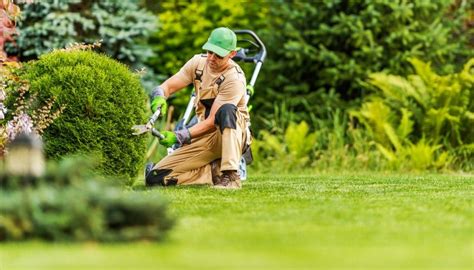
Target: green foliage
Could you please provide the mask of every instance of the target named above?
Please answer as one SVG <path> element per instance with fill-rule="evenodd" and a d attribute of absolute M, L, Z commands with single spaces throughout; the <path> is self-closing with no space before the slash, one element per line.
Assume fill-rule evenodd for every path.
<path fill-rule="evenodd" d="M 23 240 L 37 238 L 55 241 L 88 241 L 92 240 L 103 241 L 160 240 L 172 226 L 174 222 L 167 212 L 167 205 L 163 198 L 157 194 L 146 195 L 123 191 L 110 182 L 99 178 L 90 172 L 91 162 L 83 159 L 65 159 L 57 166 L 52 163 L 45 177 L 23 179 L 2 174 L 0 180 L 0 241 Z"/>
<path fill-rule="evenodd" d="M 284 102 L 281 106 L 275 106 L 275 113 L 268 119 L 264 120 L 265 126 L 252 145 L 255 160 L 250 169 L 258 172 L 277 171 L 294 172 L 335 171 L 346 170 L 350 168 L 354 170 L 371 170 L 375 171 L 391 169 L 390 165 L 376 149 L 375 143 L 371 142 L 365 130 L 355 129 L 349 121 L 348 116 L 343 110 L 327 108 L 325 118 L 319 118 L 312 112 L 307 117 L 311 119 L 311 125 L 306 125 L 304 121 L 295 129 L 295 113 L 287 108 Z M 309 137 L 309 127 L 314 130 Z M 289 148 L 297 150 L 288 151 Z M 300 150 L 295 145 L 301 146 Z M 292 156 L 287 152 L 293 152 Z M 289 159 L 293 163 L 287 163 Z"/>
<path fill-rule="evenodd" d="M 155 18 L 144 10 L 140 9 L 136 1 L 130 0 L 117 1 L 113 0 L 100 1 L 94 0 L 83 1 L 79 0 L 50 0 L 46 1 L 34 1 L 30 4 L 22 4 L 22 17 L 19 23 L 20 34 L 17 41 L 19 53 L 22 60 L 35 58 L 54 49 L 62 48 L 71 43 L 93 43 L 99 40 L 103 41 L 102 51 L 114 58 L 126 63 L 138 65 L 144 62 L 151 52 L 147 47 L 145 42 L 147 37 L 155 27 Z"/>
<path fill-rule="evenodd" d="M 400 74 L 407 74 L 407 59 L 414 56 L 432 62 L 444 72 L 455 70 L 473 51 L 468 48 L 470 28 L 463 26 L 467 21 L 471 4 L 466 2 L 454 3 L 450 0 L 432 1 L 419 0 L 411 1 L 376 1 L 360 0 L 352 1 L 324 0 L 317 3 L 305 1 L 293 1 L 253 2 L 246 5 L 235 5 L 231 2 L 207 1 L 194 2 L 184 1 L 159 3 L 153 5 L 154 10 L 158 10 L 159 26 L 150 42 L 155 56 L 148 61 L 156 73 L 167 77 L 176 72 L 193 54 L 199 52 L 210 31 L 217 26 L 227 26 L 234 29 L 245 28 L 253 30 L 261 37 L 268 50 L 268 56 L 256 85 L 256 90 L 252 100 L 253 127 L 257 132 L 267 126 L 266 119 L 271 119 L 275 103 L 285 103 L 286 108 L 294 112 L 294 121 L 299 122 L 304 120 L 310 124 L 312 115 L 320 120 L 326 117 L 330 107 L 344 109 L 349 106 L 344 101 L 357 99 L 365 94 L 359 90 L 370 73 L 384 71 Z M 181 92 L 171 103 L 183 111 L 188 99 L 186 93 Z M 252 66 L 244 67 L 248 78 Z"/>
<path fill-rule="evenodd" d="M 313 115 L 312 127 L 314 128 L 318 139 L 314 156 L 312 157 L 313 161 L 312 166 L 313 170 L 324 171 L 332 171 L 347 170 L 348 167 L 354 170 L 370 170 L 375 171 L 388 169 L 386 165 L 383 161 L 380 154 L 374 150 L 374 145 L 369 143 L 366 135 L 363 130 L 354 129 L 349 121 L 347 113 L 340 109 L 329 110 L 324 118 L 318 118 Z"/>
<path fill-rule="evenodd" d="M 441 76 L 432 71 L 429 64 L 414 58 L 409 60 L 416 72 L 415 76 L 410 74 L 407 78 L 381 73 L 374 73 L 369 76 L 368 84 L 377 92 L 372 96 L 368 97 L 359 110 L 351 111 L 351 115 L 359 120 L 367 130 L 370 138 L 374 140 L 379 151 L 389 160 L 398 166 L 406 166 L 418 169 L 441 168 L 450 165 L 454 160 L 453 154 L 457 148 L 473 144 L 474 132 L 472 128 L 474 121 L 473 114 L 474 106 L 472 101 L 474 96 L 474 58 L 467 62 L 460 73 Z M 471 159 L 474 153 L 469 151 L 464 158 Z"/>
<path fill-rule="evenodd" d="M 312 105 L 311 111 L 316 112 L 321 106 L 320 91 L 328 92 L 334 90 L 347 101 L 364 94 L 360 91 L 362 83 L 370 73 L 384 71 L 400 74 L 407 73 L 406 60 L 412 57 L 418 57 L 427 61 L 431 61 L 444 72 L 455 70 L 469 55 L 473 55 L 473 48 L 468 48 L 469 28 L 463 26 L 463 20 L 469 16 L 468 11 L 472 5 L 463 0 L 463 5 L 449 7 L 453 1 L 448 0 L 434 1 L 417 0 L 411 1 L 399 1 L 383 0 L 379 1 L 359 0 L 352 1 L 326 0 L 314 2 L 308 1 L 273 1 L 268 14 L 269 29 L 260 29 L 253 27 L 261 36 L 269 52 L 268 59 L 262 68 L 262 76 L 257 84 L 253 102 L 256 112 L 271 112 L 274 102 L 285 102 L 299 117 L 308 121 L 308 108 L 303 104 L 303 100 Z M 315 114 L 321 118 L 326 114 Z"/>
<path fill-rule="evenodd" d="M 51 110 L 55 102 L 54 97 L 48 99 L 45 104 L 37 101 L 35 94 L 31 95 L 29 91 L 29 81 L 25 80 L 20 77 L 22 72 L 23 66 L 17 62 L 5 62 L 0 68 L 0 81 L 3 81 L 0 85 L 0 158 L 4 155 L 6 146 L 13 139 L 20 133 L 28 133 L 33 132 L 41 136 L 44 130 L 60 115 L 64 107 L 60 106 L 54 110 Z"/>
<path fill-rule="evenodd" d="M 260 132 L 261 139 L 253 141 L 252 148 L 256 162 L 256 169 L 263 171 L 271 170 L 273 172 L 279 171 L 280 172 L 296 171 L 307 168 L 309 164 L 312 150 L 314 149 L 317 137 L 317 133 L 310 133 L 308 124 L 304 121 L 298 124 L 291 122 L 284 132 L 283 138 L 264 130 Z"/>
<path fill-rule="evenodd" d="M 30 63 L 24 75 L 31 83 L 31 91 L 38 94 L 40 100 L 46 100 L 54 95 L 58 104 L 67 106 L 62 114 L 46 131 L 43 136 L 47 155 L 52 158 L 57 158 L 74 153 L 96 154 L 101 161 L 100 169 L 106 175 L 117 175 L 134 178 L 143 163 L 143 157 L 146 147 L 146 138 L 131 135 L 131 127 L 136 124 L 145 123 L 147 112 L 147 98 L 140 84 L 138 75 L 131 73 L 126 66 L 105 56 L 89 51 L 67 50 L 69 51 L 56 51 L 42 56 L 39 60 Z"/>

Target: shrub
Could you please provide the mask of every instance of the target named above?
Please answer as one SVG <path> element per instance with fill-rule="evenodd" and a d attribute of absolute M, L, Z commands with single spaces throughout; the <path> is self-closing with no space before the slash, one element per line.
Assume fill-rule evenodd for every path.
<path fill-rule="evenodd" d="M 54 97 L 47 100 L 45 104 L 40 103 L 35 96 L 30 94 L 28 81 L 20 78 L 19 75 L 22 71 L 23 66 L 19 63 L 15 62 L 5 62 L 0 68 L 0 100 L 0 160 L 6 152 L 5 148 L 7 143 L 12 140 L 20 133 L 29 133 L 33 132 L 41 135 L 44 131 L 61 113 L 64 108 L 63 106 L 57 106 L 60 108 L 52 110 L 55 101 Z"/>
<path fill-rule="evenodd" d="M 254 156 L 254 162 L 250 169 L 266 173 L 271 172 L 302 172 L 327 171 L 331 172 L 350 169 L 355 170 L 384 170 L 391 169 L 390 165 L 376 149 L 375 144 L 370 142 L 370 138 L 363 129 L 355 129 L 349 121 L 347 114 L 339 109 L 329 109 L 325 119 L 321 119 L 310 113 L 309 117 L 312 121 L 309 126 L 305 121 L 296 124 L 294 120 L 294 112 L 288 110 L 284 105 L 275 107 L 275 114 L 265 122 L 266 128 L 258 134 L 252 145 L 252 149 Z"/>
<path fill-rule="evenodd" d="M 174 223 L 167 210 L 167 203 L 158 193 L 146 194 L 129 191 L 125 192 L 112 183 L 92 173 L 90 160 L 74 158 L 63 159 L 59 164 L 51 163 L 47 172 L 43 177 L 22 179 L 0 173 L 0 241 L 13 241 L 39 238 L 54 241 L 119 241 L 142 240 L 159 240 L 163 238 L 167 231 L 171 229 Z"/>
<path fill-rule="evenodd" d="M 459 68 L 474 51 L 468 47 L 468 38 L 473 35 L 467 23 L 465 27 L 462 22 L 470 16 L 468 12 L 473 6 L 466 1 L 455 1 L 464 3 L 449 10 L 452 0 L 433 1 L 418 0 L 408 1 L 379 1 L 357 0 L 353 1 L 326 0 L 318 1 L 273 1 L 267 17 L 269 28 L 258 31 L 266 45 L 269 53 L 252 101 L 257 112 L 271 112 L 274 102 L 286 102 L 289 108 L 294 110 L 298 117 L 295 121 L 308 120 L 308 109 L 303 103 L 303 99 L 310 104 L 321 104 L 319 91 L 327 92 L 332 89 L 348 101 L 361 96 L 361 84 L 370 73 L 384 71 L 405 75 L 410 70 L 406 60 L 411 57 L 417 57 L 426 61 L 431 61 L 444 72 L 452 72 Z M 320 106 L 314 106 L 311 110 L 317 112 Z M 326 117 L 323 113 L 317 117 Z"/>
<path fill-rule="evenodd" d="M 155 27 L 155 17 L 138 6 L 137 1 L 129 0 L 116 1 L 112 0 L 101 1 L 95 0 L 86 1 L 76 0 L 65 0 L 55 1 L 50 0 L 46 1 L 35 1 L 21 5 L 22 15 L 18 25 L 20 32 L 17 42 L 18 53 L 22 61 L 33 59 L 54 49 L 63 48 L 70 43 L 92 43 L 98 40 L 103 40 L 102 51 L 124 63 L 138 65 L 144 62 L 151 52 L 146 46 L 146 39 Z"/>
<path fill-rule="evenodd" d="M 474 134 L 472 127 L 474 123 L 473 105 L 474 85 L 474 58 L 467 62 L 461 72 L 443 76 L 436 74 L 429 65 L 415 58 L 410 60 L 417 73 L 406 78 L 382 73 L 374 73 L 369 76 L 369 83 L 375 91 L 373 95 L 366 98 L 360 109 L 351 112 L 351 115 L 361 122 L 383 155 L 398 166 L 408 166 L 416 169 L 441 168 L 449 165 L 453 161 L 454 153 L 459 149 L 464 149 L 467 159 L 472 159 L 474 153 L 472 149 Z"/>
<path fill-rule="evenodd" d="M 74 153 L 95 153 L 101 161 L 100 168 L 105 175 L 122 175 L 129 178 L 134 177 L 142 164 L 146 144 L 145 137 L 131 136 L 131 127 L 136 124 L 145 123 L 147 111 L 147 98 L 140 84 L 138 75 L 131 73 L 126 66 L 105 56 L 89 51 L 72 50 L 57 51 L 44 55 L 40 59 L 29 64 L 24 75 L 31 82 L 31 91 L 37 93 L 39 99 L 44 101 L 54 96 L 59 104 L 67 106 L 62 115 L 44 132 L 45 150 L 48 156 L 55 159 Z"/>
<path fill-rule="evenodd" d="M 278 171 L 281 172 L 285 172 L 296 171 L 307 168 L 310 163 L 317 137 L 317 133 L 310 133 L 308 124 L 304 121 L 298 124 L 291 122 L 289 124 L 285 131 L 283 136 L 274 135 L 267 131 L 261 131 L 260 135 L 261 139 L 253 141 L 252 148 L 256 162 L 256 170 L 267 171 L 270 167 L 272 172 Z"/>
<path fill-rule="evenodd" d="M 245 6 L 233 5 L 220 1 L 176 2 L 162 3 L 159 8 L 159 27 L 149 40 L 155 54 L 147 62 L 159 74 L 168 76 L 174 73 L 194 54 L 198 52 L 213 27 L 224 25 L 234 29 L 243 28 L 253 29 L 267 46 L 268 55 L 256 85 L 255 95 L 250 99 L 255 111 L 267 118 L 273 111 L 275 102 L 281 103 L 286 102 L 287 107 L 295 112 L 296 122 L 304 120 L 310 124 L 309 111 L 314 112 L 318 118 L 326 118 L 327 106 L 347 107 L 340 99 L 351 100 L 360 98 L 363 94 L 361 85 L 369 73 L 383 71 L 404 75 L 410 71 L 406 61 L 409 57 L 416 57 L 432 62 L 444 72 L 453 72 L 474 50 L 468 47 L 472 30 L 465 21 L 470 16 L 469 11 L 473 6 L 467 1 L 458 1 L 456 6 L 451 0 L 433 1 L 418 0 L 410 1 L 371 1 L 365 0 L 345 1 L 335 0 L 313 1 L 279 1 L 258 1 Z M 184 94 L 171 102 L 183 109 L 188 99 Z M 253 126 L 258 130 L 265 126 L 262 118 L 253 117 Z M 334 99 L 329 102 L 324 100 L 329 94 Z M 248 80 L 251 74 L 247 68 L 246 73 Z M 313 106 L 323 102 L 325 106 Z"/>

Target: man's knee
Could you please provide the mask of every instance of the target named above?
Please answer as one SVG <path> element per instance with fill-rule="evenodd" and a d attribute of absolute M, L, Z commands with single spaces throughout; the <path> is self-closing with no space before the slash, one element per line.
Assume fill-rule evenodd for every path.
<path fill-rule="evenodd" d="M 216 113 L 215 118 L 215 125 L 219 127 L 221 132 L 222 133 L 225 128 L 229 128 L 236 129 L 237 115 L 237 108 L 235 105 L 231 104 L 223 104 L 218 110 Z"/>
<path fill-rule="evenodd" d="M 173 171 L 170 169 L 158 169 L 154 170 L 151 170 L 145 177 L 145 181 L 147 186 L 159 185 L 163 186 L 176 185 L 178 180 L 174 179 L 169 179 L 165 180 L 165 178 Z"/>

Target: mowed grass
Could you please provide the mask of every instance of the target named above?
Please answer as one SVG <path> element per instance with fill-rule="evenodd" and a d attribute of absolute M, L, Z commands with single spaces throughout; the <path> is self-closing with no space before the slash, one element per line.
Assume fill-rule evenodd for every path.
<path fill-rule="evenodd" d="M 244 183 L 244 189 L 236 191 L 216 190 L 206 187 L 190 187 L 156 188 L 136 191 L 146 196 L 150 193 L 158 192 L 169 198 L 171 212 L 177 219 L 177 224 L 165 241 L 159 243 L 145 242 L 114 244 L 83 243 L 77 244 L 50 244 L 42 242 L 0 244 L 0 270 L 21 269 L 474 269 L 473 175 L 412 175 L 342 174 L 331 174 L 288 176 L 276 176 L 270 175 L 254 176 Z"/>

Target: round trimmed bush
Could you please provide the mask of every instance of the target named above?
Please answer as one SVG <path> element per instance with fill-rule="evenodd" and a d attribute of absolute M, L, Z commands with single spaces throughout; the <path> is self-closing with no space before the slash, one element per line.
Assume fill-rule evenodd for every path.
<path fill-rule="evenodd" d="M 41 56 L 39 60 L 31 62 L 27 65 L 24 76 L 31 82 L 31 92 L 36 92 L 40 101 L 46 101 L 52 96 L 56 97 L 56 106 L 66 106 L 63 112 L 44 132 L 45 151 L 48 157 L 56 159 L 66 155 L 79 153 L 89 155 L 93 154 L 100 162 L 99 169 L 106 175 L 124 176 L 130 179 L 137 175 L 139 168 L 143 163 L 146 141 L 145 136 L 131 136 L 131 127 L 136 124 L 142 124 L 146 122 L 147 116 L 147 97 L 140 83 L 138 75 L 134 74 L 124 65 L 106 56 L 91 51 L 71 50 L 55 51 Z"/>

